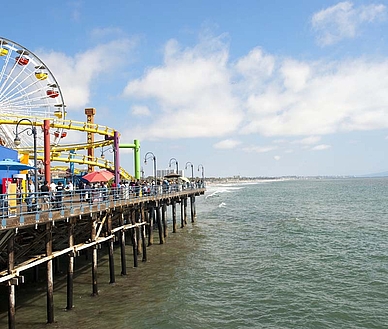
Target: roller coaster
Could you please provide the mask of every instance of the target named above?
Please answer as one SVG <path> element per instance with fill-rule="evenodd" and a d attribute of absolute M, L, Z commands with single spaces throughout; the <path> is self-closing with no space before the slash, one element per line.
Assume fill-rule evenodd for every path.
<path fill-rule="evenodd" d="M 45 150 L 49 148 L 50 162 L 72 163 L 87 166 L 90 172 L 96 167 L 107 169 L 111 171 L 116 171 L 120 178 L 128 180 L 134 177 L 123 168 L 119 167 L 117 157 L 112 161 L 105 159 L 104 154 L 99 157 L 94 156 L 95 148 L 109 148 L 118 153 L 118 132 L 106 126 L 94 123 L 95 109 L 84 109 L 87 116 L 87 122 L 83 122 L 67 119 L 66 107 L 59 84 L 50 70 L 36 55 L 24 47 L 10 40 L 0 37 L 0 145 L 10 148 L 17 149 L 20 154 L 27 154 L 29 159 L 36 159 L 41 162 L 45 161 Z M 86 133 L 86 143 L 66 144 L 62 143 L 69 130 Z M 126 144 L 122 147 L 135 149 L 135 178 L 140 178 L 140 165 L 139 144 L 136 140 L 133 144 Z M 18 147 L 15 142 L 15 131 L 20 126 L 29 126 L 34 127 L 35 136 L 24 127 L 27 132 Z M 49 146 L 44 141 L 44 123 L 49 119 Z M 93 136 L 100 136 L 101 140 L 95 141 Z"/>

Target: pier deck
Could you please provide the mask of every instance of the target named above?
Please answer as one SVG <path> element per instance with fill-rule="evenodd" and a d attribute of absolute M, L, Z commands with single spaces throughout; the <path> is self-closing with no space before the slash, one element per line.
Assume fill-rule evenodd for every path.
<path fill-rule="evenodd" d="M 47 323 L 54 323 L 53 304 L 53 260 L 67 260 L 68 264 L 67 283 L 67 309 L 71 309 L 73 305 L 73 290 L 74 258 L 86 250 L 91 248 L 92 256 L 92 279 L 91 286 L 92 294 L 98 294 L 97 283 L 97 254 L 100 245 L 104 243 L 108 246 L 109 254 L 110 282 L 114 283 L 115 279 L 113 255 L 114 251 L 114 242 L 120 246 L 121 260 L 121 274 L 125 276 L 127 268 L 125 254 L 125 245 L 129 242 L 133 248 L 133 266 L 138 267 L 138 256 L 142 256 L 142 262 L 147 260 L 146 248 L 153 244 L 154 224 L 158 231 L 160 244 L 164 243 L 168 234 L 167 219 L 167 208 L 171 207 L 172 227 L 172 232 L 176 232 L 178 223 L 176 208 L 180 204 L 180 227 L 184 227 L 188 223 L 187 206 L 190 199 L 190 211 L 191 223 L 196 220 L 195 197 L 205 194 L 205 188 L 200 187 L 141 196 L 134 193 L 125 193 L 121 190 L 112 191 L 107 195 L 99 192 L 92 203 L 81 201 L 81 194 L 73 193 L 64 197 L 58 210 L 52 208 L 58 204 L 43 205 L 39 200 L 39 206 L 42 210 L 31 212 L 26 211 L 25 205 L 21 202 L 12 209 L 2 209 L 0 232 L 0 284 L 8 285 L 8 298 L 9 302 L 8 319 L 9 328 L 15 328 L 15 285 L 26 284 L 23 272 L 45 265 L 47 277 Z M 43 208 L 48 205 L 48 209 Z"/>

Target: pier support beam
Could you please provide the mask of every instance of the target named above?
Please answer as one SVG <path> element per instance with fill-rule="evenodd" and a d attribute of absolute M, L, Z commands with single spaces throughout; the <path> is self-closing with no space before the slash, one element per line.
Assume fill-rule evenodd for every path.
<path fill-rule="evenodd" d="M 140 228 L 138 227 L 135 228 L 136 233 L 137 243 L 137 253 L 138 255 L 142 254 L 142 243 L 140 243 L 141 239 L 141 237 Z M 140 223 L 142 217 L 141 214 L 141 209 L 138 208 L 138 206 L 135 210 L 135 223 Z"/>
<path fill-rule="evenodd" d="M 154 207 L 151 206 L 149 210 L 148 223 L 148 246 L 154 245 L 153 244 L 153 225 L 155 218 L 155 214 Z"/>
<path fill-rule="evenodd" d="M 164 238 L 162 225 L 161 218 L 161 211 L 159 203 L 156 207 L 156 220 L 158 229 L 159 237 L 159 242 L 160 244 L 164 244 Z"/>
<path fill-rule="evenodd" d="M 11 279 L 8 283 L 8 328 L 11 329 L 15 329 L 15 311 L 16 307 L 15 306 L 16 302 L 15 293 L 15 286 Z M 8 241 L 7 249 L 8 255 L 8 274 L 12 273 L 14 269 L 14 234 L 12 234 Z"/>
<path fill-rule="evenodd" d="M 166 203 L 163 203 L 162 208 L 162 216 L 163 232 L 164 238 L 167 238 L 168 234 L 167 220 L 166 215 L 167 217 L 167 207 Z"/>
<path fill-rule="evenodd" d="M 125 243 L 126 245 L 125 238 L 125 232 L 126 231 L 122 230 L 120 232 L 120 238 L 121 264 L 121 275 L 123 276 L 127 275 L 126 264 L 126 258 Z M 123 226 L 124 224 L 124 217 L 123 213 L 120 217 L 120 226 Z"/>
<path fill-rule="evenodd" d="M 142 247 L 142 261 L 145 262 L 147 261 L 147 257 L 146 244 L 146 240 L 145 231 L 146 229 L 144 225 L 140 228 L 141 230 Z"/>
<path fill-rule="evenodd" d="M 132 239 L 133 255 L 134 266 L 135 268 L 138 267 L 138 241 L 137 239 L 136 228 L 134 227 L 130 229 L 131 239 Z M 131 219 L 131 223 L 133 226 L 136 222 L 136 213 L 135 209 L 132 208 L 130 213 Z"/>
<path fill-rule="evenodd" d="M 114 239 L 110 239 L 108 242 L 109 246 L 109 264 L 110 280 L 109 284 L 113 284 L 115 283 L 115 279 L 114 260 Z M 108 235 L 111 235 L 112 229 L 112 216 L 111 214 L 107 214 L 107 219 L 106 223 L 107 227 L 107 231 Z"/>
<path fill-rule="evenodd" d="M 138 243 L 136 234 L 136 230 L 135 228 L 131 228 L 131 234 L 133 250 L 133 256 L 134 266 L 135 268 L 138 267 L 138 260 L 137 245 Z"/>
<path fill-rule="evenodd" d="M 173 233 L 176 233 L 177 226 L 176 215 L 176 201 L 174 198 L 172 201 L 172 212 L 173 228 Z"/>
<path fill-rule="evenodd" d="M 185 224 L 184 217 L 184 201 L 182 198 L 180 201 L 181 209 L 180 214 L 181 212 L 181 228 L 184 228 Z"/>
<path fill-rule="evenodd" d="M 190 196 L 190 201 L 191 217 L 191 222 L 194 223 L 195 221 L 196 214 L 195 213 L 195 196 Z"/>
<path fill-rule="evenodd" d="M 186 226 L 188 222 L 187 221 L 187 197 L 184 197 L 183 201 L 184 207 L 184 222 L 185 226 Z"/>
<path fill-rule="evenodd" d="M 70 252 L 68 256 L 68 260 L 67 281 L 67 304 L 66 309 L 70 311 L 73 307 L 73 291 L 74 269 L 74 260 L 75 256 L 73 252 Z M 69 247 L 73 247 L 74 245 L 74 220 L 72 219 L 69 224 L 68 232 L 69 236 Z"/>
<path fill-rule="evenodd" d="M 47 261 L 47 323 L 53 323 L 54 321 L 54 306 L 53 293 L 54 289 L 53 284 L 54 286 L 53 273 L 53 260 L 51 259 Z M 46 256 L 51 256 L 52 254 L 52 242 L 53 244 L 52 237 L 52 222 L 48 222 L 46 225 Z"/>
<path fill-rule="evenodd" d="M 98 246 L 96 244 L 92 249 L 92 293 L 93 297 L 98 295 L 97 276 L 97 271 L 98 255 L 97 250 Z M 95 241 L 96 240 L 97 226 L 97 222 L 94 218 L 92 224 L 91 237 L 91 241 Z"/>

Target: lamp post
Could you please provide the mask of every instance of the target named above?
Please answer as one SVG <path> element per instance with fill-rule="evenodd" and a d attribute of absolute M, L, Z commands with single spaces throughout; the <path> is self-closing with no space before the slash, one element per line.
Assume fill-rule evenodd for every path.
<path fill-rule="evenodd" d="M 153 161 L 154 167 L 153 169 L 154 179 L 155 187 L 157 183 L 156 170 L 157 167 L 156 162 L 156 156 L 151 152 L 147 152 L 145 155 L 144 159 L 144 163 L 147 164 L 147 160 L 152 159 Z"/>
<path fill-rule="evenodd" d="M 199 171 L 201 167 L 202 175 L 202 184 L 203 186 L 201 187 L 204 187 L 204 168 L 202 164 L 199 164 L 198 167 L 198 171 Z"/>
<path fill-rule="evenodd" d="M 33 124 L 31 120 L 26 118 L 23 118 L 18 121 L 16 126 L 15 137 L 14 142 L 15 146 L 19 146 L 21 144 L 21 140 L 19 136 L 19 134 L 24 133 L 22 132 L 27 132 L 28 135 L 33 136 L 34 159 L 34 181 L 35 193 L 38 193 L 38 178 L 37 157 L 37 133 L 36 128 Z M 18 131 L 19 125 L 22 121 L 26 121 L 30 123 L 31 127 L 28 127 L 22 130 L 23 131 Z M 35 203 L 37 203 L 37 199 L 35 196 Z"/>
<path fill-rule="evenodd" d="M 193 169 L 194 165 L 190 162 L 188 162 L 190 161 L 186 162 L 185 169 L 187 169 L 187 166 L 190 165 L 191 167 L 191 177 L 192 181 L 194 180 L 194 176 Z"/>
<path fill-rule="evenodd" d="M 169 168 L 171 168 L 172 163 L 175 162 L 176 166 L 176 173 L 179 174 L 179 171 L 178 162 L 175 158 L 171 158 L 169 161 Z"/>
<path fill-rule="evenodd" d="M 114 153 L 114 149 L 111 147 L 107 149 L 104 150 L 104 149 L 103 145 L 101 149 L 101 153 L 100 157 L 101 159 L 105 159 L 105 153 L 109 151 L 110 153 Z"/>

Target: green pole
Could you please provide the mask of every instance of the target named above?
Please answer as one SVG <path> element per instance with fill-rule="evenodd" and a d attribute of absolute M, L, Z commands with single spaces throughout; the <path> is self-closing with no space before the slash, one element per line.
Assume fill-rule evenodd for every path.
<path fill-rule="evenodd" d="M 140 141 L 138 140 L 134 140 L 135 148 L 134 152 L 135 170 L 135 177 L 136 179 L 140 179 L 141 169 L 140 149 Z"/>
<path fill-rule="evenodd" d="M 140 179 L 141 170 L 141 166 L 140 147 L 140 141 L 138 140 L 134 140 L 134 144 L 121 144 L 120 143 L 119 148 L 130 148 L 134 149 L 134 169 L 135 173 L 134 176 L 136 179 Z"/>

